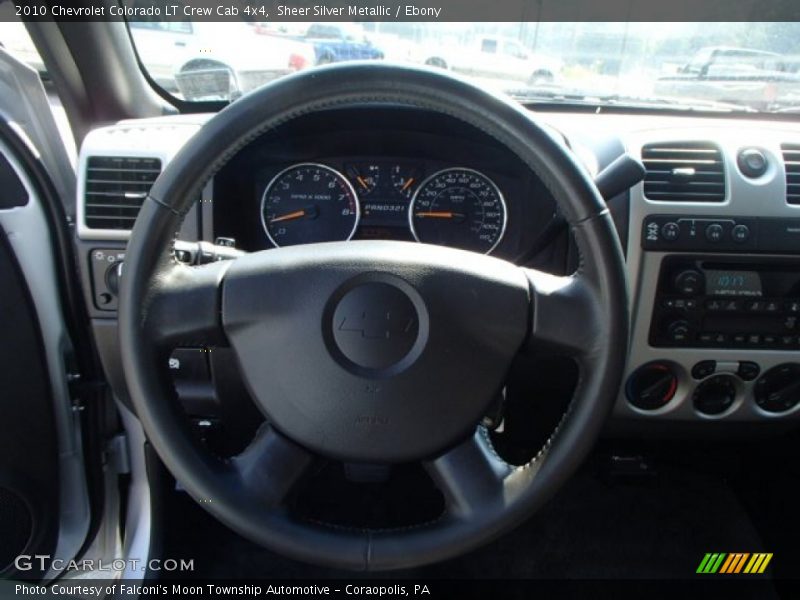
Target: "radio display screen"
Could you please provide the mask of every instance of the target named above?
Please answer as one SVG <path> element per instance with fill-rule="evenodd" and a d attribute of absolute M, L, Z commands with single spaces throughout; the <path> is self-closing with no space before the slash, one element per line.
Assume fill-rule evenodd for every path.
<path fill-rule="evenodd" d="M 706 295 L 713 295 L 736 296 L 762 296 L 762 285 L 760 276 L 758 272 L 752 271 L 716 270 L 709 270 L 705 272 L 706 278 Z"/>

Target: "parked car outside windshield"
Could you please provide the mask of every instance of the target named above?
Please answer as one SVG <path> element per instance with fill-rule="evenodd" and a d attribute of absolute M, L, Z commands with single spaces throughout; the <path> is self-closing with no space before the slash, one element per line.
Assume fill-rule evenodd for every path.
<path fill-rule="evenodd" d="M 447 23 L 419 22 L 324 23 L 260 22 L 253 23 L 131 22 L 130 30 L 143 64 L 157 83 L 184 100 L 233 100 L 274 79 L 304 69 L 351 60 L 385 60 L 426 66 L 452 72 L 528 103 L 583 103 L 620 106 L 651 106 L 680 109 L 771 112 L 791 110 L 800 103 L 800 79 L 796 74 L 800 60 L 800 23 L 584 23 Z"/>

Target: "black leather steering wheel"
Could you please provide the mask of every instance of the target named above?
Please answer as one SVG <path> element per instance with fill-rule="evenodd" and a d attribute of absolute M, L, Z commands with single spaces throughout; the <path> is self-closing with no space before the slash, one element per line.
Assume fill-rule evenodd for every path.
<path fill-rule="evenodd" d="M 565 482 L 593 445 L 619 388 L 627 344 L 628 304 L 621 249 L 610 215 L 596 188 L 560 140 L 543 130 L 523 107 L 438 71 L 371 63 L 332 66 L 303 72 L 278 80 L 241 99 L 211 118 L 166 167 L 142 208 L 128 244 L 119 313 L 122 360 L 131 399 L 147 435 L 168 468 L 203 507 L 245 537 L 292 558 L 349 569 L 378 570 L 411 567 L 453 557 L 498 536 L 526 518 Z M 206 182 L 240 149 L 274 127 L 314 111 L 365 105 L 406 105 L 448 115 L 483 131 L 514 152 L 547 186 L 571 227 L 581 258 L 579 270 L 569 277 L 554 276 L 463 251 L 411 243 L 380 241 L 343 242 L 273 249 L 203 266 L 189 267 L 174 260 L 172 244 L 182 219 Z M 359 463 L 421 462 L 444 495 L 446 508 L 440 519 L 402 530 L 363 530 L 336 528 L 295 519 L 283 502 L 317 455 Z M 267 420 L 247 449 L 233 459 L 219 459 L 196 441 L 174 398 L 162 366 L 169 350 L 177 345 L 232 346 L 252 396 Z M 530 348 L 573 356 L 581 369 L 576 393 L 558 426 L 536 457 L 524 466 L 510 466 L 495 452 L 480 422 L 498 393 L 515 354 Z M 337 325 L 350 316 L 377 311 L 387 316 L 386 336 L 371 337 L 345 332 Z"/>

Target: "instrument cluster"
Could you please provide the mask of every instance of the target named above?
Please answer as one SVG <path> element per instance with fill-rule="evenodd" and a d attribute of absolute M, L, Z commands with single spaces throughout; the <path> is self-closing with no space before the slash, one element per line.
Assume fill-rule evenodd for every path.
<path fill-rule="evenodd" d="M 487 174 L 461 166 L 427 170 L 425 164 L 400 161 L 353 160 L 345 162 L 338 168 L 319 162 L 302 162 L 293 164 L 276 173 L 261 191 L 261 221 L 266 237 L 276 246 L 356 239 L 396 239 L 441 245 L 488 254 L 496 248 L 505 233 L 508 216 L 505 199 L 498 185 Z"/>

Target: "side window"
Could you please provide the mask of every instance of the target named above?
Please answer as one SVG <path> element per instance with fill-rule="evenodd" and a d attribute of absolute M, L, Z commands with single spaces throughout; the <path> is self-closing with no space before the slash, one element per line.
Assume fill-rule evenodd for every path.
<path fill-rule="evenodd" d="M 481 51 L 485 53 L 489 53 L 493 54 L 497 53 L 497 41 L 493 39 L 483 39 L 481 43 Z"/>
<path fill-rule="evenodd" d="M 42 75 L 46 72 L 44 64 L 23 23 L 16 16 L 14 2 L 0 2 L 0 46 L 14 57 L 34 68 Z"/>

